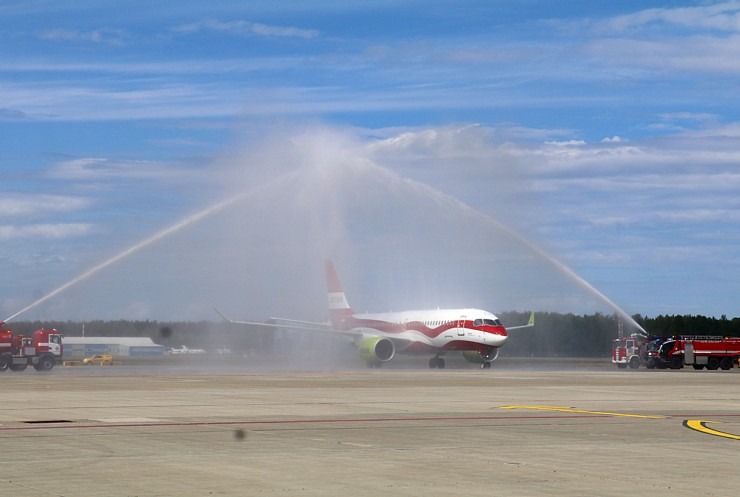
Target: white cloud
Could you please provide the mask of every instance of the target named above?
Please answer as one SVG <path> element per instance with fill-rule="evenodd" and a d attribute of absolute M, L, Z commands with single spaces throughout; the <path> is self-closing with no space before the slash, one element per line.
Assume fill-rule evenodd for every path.
<path fill-rule="evenodd" d="M 188 34 L 197 33 L 203 31 L 213 31 L 241 35 L 251 34 L 253 35 L 271 37 L 296 37 L 306 39 L 316 38 L 320 34 L 318 30 L 281 26 L 270 25 L 241 20 L 223 22 L 215 19 L 204 19 L 206 20 L 180 25 L 170 30 L 177 33 Z"/>
<path fill-rule="evenodd" d="M 584 140 L 567 140 L 565 141 L 549 141 L 544 143 L 549 146 L 558 147 L 564 147 L 562 148 L 571 147 L 581 147 L 587 144 Z"/>
<path fill-rule="evenodd" d="M 34 224 L 22 226 L 16 226 L 8 225 L 0 226 L 0 240 L 4 241 L 22 239 L 63 239 L 83 236 L 89 234 L 92 230 L 92 225 L 85 223 L 69 223 L 67 224 Z"/>
<path fill-rule="evenodd" d="M 712 113 L 688 112 L 671 112 L 667 113 L 662 113 L 657 115 L 661 120 L 668 121 L 695 121 L 700 122 L 715 121 L 720 117 L 716 114 Z"/>
<path fill-rule="evenodd" d="M 689 37 L 665 36 L 654 39 L 606 38 L 595 39 L 584 44 L 584 51 L 597 59 L 600 66 L 625 68 L 634 67 L 642 67 L 653 73 L 665 69 L 699 72 L 714 72 L 723 74 L 740 72 L 740 35 L 732 35 L 727 37 L 695 36 Z"/>
<path fill-rule="evenodd" d="M 78 211 L 88 208 L 92 205 L 92 200 L 85 198 L 56 195 L 32 194 L 34 195 L 11 193 L 5 193 L 0 200 L 0 217 L 34 217 L 43 215 L 63 213 Z"/>
<path fill-rule="evenodd" d="M 734 0 L 714 4 L 692 7 L 662 8 L 647 9 L 630 14 L 614 17 L 603 23 L 605 27 L 617 31 L 622 31 L 639 28 L 659 23 L 693 29 L 707 29 L 736 32 L 740 30 L 740 2 Z"/>
<path fill-rule="evenodd" d="M 160 179 L 170 177 L 176 173 L 167 165 L 159 162 L 143 161 L 127 161 L 102 158 L 80 158 L 54 163 L 48 174 L 51 178 L 75 181 L 90 181 L 94 182 L 106 180 L 126 179 Z"/>
<path fill-rule="evenodd" d="M 51 29 L 39 32 L 38 37 L 44 40 L 58 42 L 86 42 L 107 44 L 108 45 L 121 46 L 125 45 L 130 36 L 126 31 L 120 29 L 106 28 L 102 28 L 89 31 L 83 31 L 70 29 L 58 28 L 56 29 Z"/>

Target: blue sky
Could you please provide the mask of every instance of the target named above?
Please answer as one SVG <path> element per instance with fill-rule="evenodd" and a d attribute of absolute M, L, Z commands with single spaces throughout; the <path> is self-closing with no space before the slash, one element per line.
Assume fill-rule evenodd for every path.
<path fill-rule="evenodd" d="M 0 161 L 4 186 L 0 206 L 0 309 L 6 317 L 111 257 L 203 209 L 301 168 L 312 171 L 297 184 L 286 178 L 284 206 L 313 194 L 347 211 L 340 217 L 312 199 L 274 217 L 307 237 L 296 246 L 258 224 L 245 229 L 258 207 L 242 204 L 238 215 L 225 213 L 142 250 L 20 316 L 45 319 L 139 318 L 144 319 L 212 319 L 211 304 L 224 304 L 242 317 L 258 318 L 266 310 L 279 312 L 302 292 L 313 295 L 294 309 L 303 314 L 322 301 L 321 260 L 336 258 L 358 300 L 377 307 L 464 304 L 465 290 L 478 290 L 467 299 L 494 312 L 515 309 L 610 312 L 601 302 L 571 289 L 572 277 L 558 283 L 540 271 L 501 272 L 517 252 L 467 255 L 464 262 L 444 251 L 405 250 L 427 234 L 414 231 L 426 221 L 413 216 L 432 210 L 405 202 L 402 211 L 376 208 L 396 201 L 369 195 L 379 204 L 358 223 L 363 186 L 348 199 L 329 198 L 335 190 L 349 191 L 353 175 L 376 174 L 410 193 L 429 187 L 428 199 L 444 194 L 509 227 L 561 261 L 629 313 L 740 316 L 740 103 L 740 2 L 545 2 L 541 1 L 369 2 L 182 2 L 157 5 L 139 1 L 10 2 L 0 11 Z M 263 244 L 276 260 L 269 264 L 227 246 Z M 488 285 L 448 285 L 450 273 L 499 284 L 493 292 Z M 325 223 L 311 231 L 294 227 L 308 210 Z M 405 269 L 414 275 L 407 289 L 398 279 Z M 219 240 L 218 251 L 197 241 L 206 237 Z M 488 246 L 490 233 L 482 238 L 463 245 Z M 274 275 L 289 266 L 295 279 Z M 380 167 L 370 174 L 358 159 Z M 412 260 L 436 269 L 413 268 Z M 326 243 L 313 243 L 319 232 Z"/>

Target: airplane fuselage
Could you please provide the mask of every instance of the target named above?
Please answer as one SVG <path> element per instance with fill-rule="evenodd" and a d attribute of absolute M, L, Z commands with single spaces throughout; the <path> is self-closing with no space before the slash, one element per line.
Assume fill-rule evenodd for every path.
<path fill-rule="evenodd" d="M 355 314 L 340 319 L 334 326 L 341 331 L 349 331 L 367 337 L 383 337 L 392 340 L 396 345 L 398 352 L 413 353 L 477 350 L 501 347 L 508 338 L 506 330 L 497 317 L 488 311 L 476 309 L 438 309 L 431 310 L 365 314 Z"/>

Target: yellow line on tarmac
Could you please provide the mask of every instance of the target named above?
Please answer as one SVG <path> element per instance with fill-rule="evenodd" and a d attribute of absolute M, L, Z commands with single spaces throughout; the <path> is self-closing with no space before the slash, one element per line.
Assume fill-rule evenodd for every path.
<path fill-rule="evenodd" d="M 501 409 L 527 409 L 532 410 L 555 411 L 569 413 L 587 414 L 620 417 L 627 417 L 649 419 L 664 419 L 666 416 L 650 415 L 643 415 L 608 412 L 583 410 L 568 407 L 550 406 L 500 406 Z"/>
<path fill-rule="evenodd" d="M 686 427 L 703 433 L 713 435 L 736 440 L 740 440 L 740 436 L 716 430 L 710 428 L 706 426 L 706 423 L 716 423 L 718 422 L 698 420 L 692 419 L 694 420 L 685 420 L 683 424 Z"/>

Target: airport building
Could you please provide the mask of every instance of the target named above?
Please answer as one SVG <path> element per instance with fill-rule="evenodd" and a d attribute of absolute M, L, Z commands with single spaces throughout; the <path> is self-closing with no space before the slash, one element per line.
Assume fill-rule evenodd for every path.
<path fill-rule="evenodd" d="M 165 355 L 165 347 L 154 343 L 152 339 L 148 337 L 68 337 L 64 336 L 62 340 L 65 358 L 80 358 L 100 354 L 109 354 L 115 357 L 156 357 Z"/>

